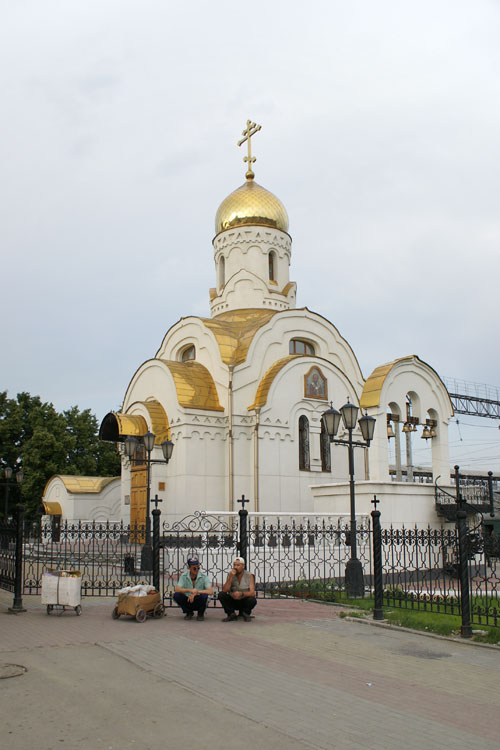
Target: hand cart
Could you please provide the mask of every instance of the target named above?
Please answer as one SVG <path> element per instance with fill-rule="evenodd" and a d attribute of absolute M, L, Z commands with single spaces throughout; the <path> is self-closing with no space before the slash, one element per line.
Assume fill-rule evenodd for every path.
<path fill-rule="evenodd" d="M 58 610 L 59 617 L 66 610 L 73 610 L 78 617 L 81 613 L 81 572 L 77 570 L 52 570 L 42 575 L 42 605 L 46 604 L 46 609 L 48 616 L 54 609 Z"/>
<path fill-rule="evenodd" d="M 148 615 L 158 619 L 164 616 L 165 612 L 165 608 L 161 600 L 160 592 L 153 592 L 144 596 L 138 596 L 131 592 L 118 595 L 118 601 L 112 612 L 112 618 L 117 619 L 122 615 L 128 615 L 134 617 L 139 624 L 146 620 Z"/>

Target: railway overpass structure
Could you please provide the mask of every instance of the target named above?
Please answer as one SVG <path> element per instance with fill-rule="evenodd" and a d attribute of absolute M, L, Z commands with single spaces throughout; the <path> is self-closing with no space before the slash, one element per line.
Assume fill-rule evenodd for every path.
<path fill-rule="evenodd" d="M 465 381 L 446 377 L 441 377 L 449 393 L 455 413 L 458 414 L 495 419 L 500 419 L 500 388 L 494 386 L 478 383 Z"/>

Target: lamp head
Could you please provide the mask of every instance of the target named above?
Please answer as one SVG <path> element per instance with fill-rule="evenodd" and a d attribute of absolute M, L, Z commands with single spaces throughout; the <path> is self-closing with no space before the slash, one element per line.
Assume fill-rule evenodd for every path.
<path fill-rule="evenodd" d="M 154 448 L 155 436 L 153 433 L 148 431 L 143 437 L 143 441 L 146 451 L 150 454 Z"/>
<path fill-rule="evenodd" d="M 357 420 L 358 408 L 355 404 L 350 403 L 348 398 L 347 403 L 342 406 L 340 410 L 344 424 L 344 425 L 347 430 L 351 430 L 355 429 Z"/>
<path fill-rule="evenodd" d="M 338 430 L 339 425 L 341 417 L 340 412 L 331 405 L 329 409 L 323 413 L 321 418 L 323 426 L 325 430 L 328 435 L 330 440 L 333 440 Z"/>
<path fill-rule="evenodd" d="M 167 463 L 168 463 L 172 455 L 174 445 L 172 441 L 168 440 L 166 440 L 162 442 L 161 446 L 164 458 L 166 462 Z"/>
<path fill-rule="evenodd" d="M 373 438 L 376 421 L 374 417 L 369 416 L 366 414 L 359 419 L 359 424 L 363 438 L 367 443 L 368 445 Z"/>
<path fill-rule="evenodd" d="M 126 456 L 130 459 L 134 458 L 137 448 L 137 441 L 134 437 L 129 435 L 124 442 L 124 448 Z"/>

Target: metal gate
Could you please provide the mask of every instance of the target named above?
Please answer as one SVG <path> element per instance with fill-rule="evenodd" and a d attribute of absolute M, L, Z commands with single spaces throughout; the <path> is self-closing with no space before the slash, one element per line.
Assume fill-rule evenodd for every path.
<path fill-rule="evenodd" d="M 202 512 L 196 512 L 178 521 L 161 523 L 160 546 L 160 584 L 165 605 L 173 606 L 173 594 L 177 580 L 187 568 L 187 559 L 196 556 L 200 561 L 202 571 L 208 574 L 214 589 L 214 593 L 209 602 L 209 606 L 217 606 L 217 591 L 221 590 L 232 564 L 232 560 L 239 554 L 240 550 L 237 515 L 223 517 Z"/>

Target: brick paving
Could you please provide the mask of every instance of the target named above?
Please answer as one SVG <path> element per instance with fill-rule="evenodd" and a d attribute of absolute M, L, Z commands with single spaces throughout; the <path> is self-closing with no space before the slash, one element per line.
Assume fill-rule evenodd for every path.
<path fill-rule="evenodd" d="M 38 679 L 65 703 L 64 686 L 69 679 L 87 713 L 98 710 L 97 693 L 102 695 L 114 724 L 108 728 L 97 719 L 84 737 L 74 705 L 66 707 L 68 730 L 52 742 L 47 735 L 37 747 L 48 750 L 54 747 L 117 747 L 140 742 L 147 748 L 217 747 L 330 748 L 424 748 L 445 745 L 451 750 L 498 748 L 500 650 L 379 627 L 340 618 L 338 608 L 300 601 L 273 600 L 259 601 L 253 622 L 222 623 L 223 611 L 210 608 L 205 622 L 185 622 L 179 609 L 168 610 L 168 617 L 139 624 L 130 618 L 110 619 L 114 599 L 83 599 L 81 618 L 68 611 L 60 617 L 46 615 L 38 597 L 25 597 L 28 612 L 16 615 L 5 614 L 12 598 L 0 591 L 0 662 L 25 664 L 29 672 L 21 677 L 0 681 L 2 706 L 21 698 L 32 704 Z M 9 748 L 26 748 L 26 729 L 20 717 L 13 718 Z M 149 716 L 146 735 L 141 735 L 141 719 L 125 730 L 122 713 L 132 711 L 136 717 Z M 179 722 L 179 713 L 184 717 L 203 716 L 203 732 L 188 720 Z M 42 713 L 36 722 L 39 738 L 44 719 Z M 107 667 L 96 672 L 90 668 L 102 662 Z M 162 720 L 150 717 L 154 705 Z M 72 678 L 65 674 L 72 663 Z"/>

